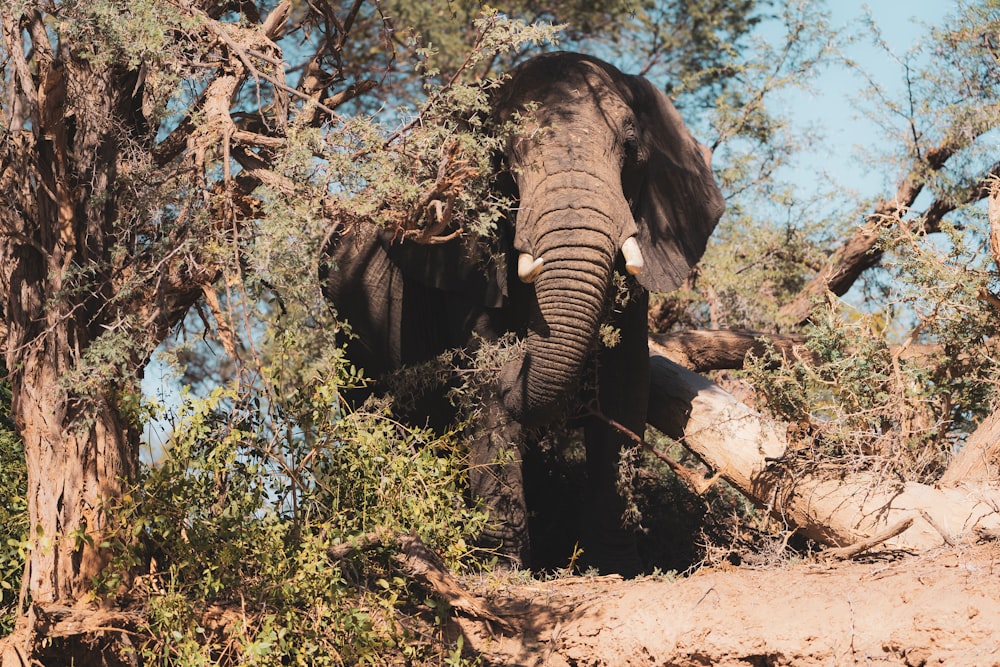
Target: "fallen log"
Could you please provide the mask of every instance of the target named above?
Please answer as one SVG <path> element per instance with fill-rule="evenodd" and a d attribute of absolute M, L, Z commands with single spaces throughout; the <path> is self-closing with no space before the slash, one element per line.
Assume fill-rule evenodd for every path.
<path fill-rule="evenodd" d="M 1000 409 L 987 417 L 969 437 L 962 448 L 953 458 L 949 466 L 940 479 L 940 486 L 954 486 L 976 482 L 1000 481 Z"/>
<path fill-rule="evenodd" d="M 754 331 L 717 329 L 713 330 L 690 330 L 651 335 L 651 339 L 657 343 L 662 354 L 679 364 L 696 372 L 742 368 L 747 354 L 752 353 L 759 357 L 766 355 L 769 346 L 791 357 L 794 347 L 804 347 L 807 338 L 801 334 L 772 334 Z"/>
<path fill-rule="evenodd" d="M 685 330 L 650 335 L 650 340 L 657 344 L 659 353 L 686 368 L 699 373 L 714 370 L 743 369 L 747 354 L 752 353 L 758 357 L 764 356 L 770 348 L 788 358 L 810 360 L 815 359 L 806 344 L 808 339 L 803 333 L 781 334 L 731 329 L 709 329 L 705 330 Z M 903 346 L 889 345 L 889 350 L 901 360 L 911 361 L 924 359 L 923 365 L 931 366 L 934 356 L 944 351 L 939 345 L 911 343 Z"/>
<path fill-rule="evenodd" d="M 783 463 L 788 449 L 787 428 L 748 407 L 707 379 L 671 361 L 653 339 L 650 343 L 651 390 L 648 423 L 670 437 L 675 438 L 757 505 L 799 529 L 801 533 L 825 545 L 843 547 L 867 540 L 912 517 L 912 522 L 906 530 L 882 543 L 888 548 L 921 550 L 953 542 L 976 539 L 977 532 L 1000 531 L 1000 486 L 992 482 L 979 482 L 944 488 L 880 478 L 868 472 L 841 479 L 825 479 L 809 474 L 793 475 Z"/>

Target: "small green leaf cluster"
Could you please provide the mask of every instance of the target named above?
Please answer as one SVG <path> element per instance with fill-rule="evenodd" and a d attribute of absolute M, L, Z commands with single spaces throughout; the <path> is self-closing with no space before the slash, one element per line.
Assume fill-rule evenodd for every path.
<path fill-rule="evenodd" d="M 397 233 L 425 241 L 455 233 L 489 235 L 511 202 L 497 196 L 491 187 L 497 171 L 496 157 L 504 143 L 504 128 L 486 129 L 491 122 L 489 95 L 502 81 L 501 76 L 472 80 L 476 64 L 527 44 L 555 40 L 557 29 L 551 26 L 529 25 L 489 10 L 474 22 L 475 42 L 465 61 L 443 81 L 434 48 L 417 49 L 418 67 L 425 77 L 424 99 L 417 108 L 398 106 L 379 117 L 356 116 L 344 121 L 340 131 L 324 133 L 317 151 L 322 163 L 311 162 L 312 178 L 328 182 L 338 208 L 351 216 L 363 216 Z"/>
<path fill-rule="evenodd" d="M 19 583 L 24 570 L 26 541 L 28 536 L 27 487 L 27 476 L 23 444 L 16 432 L 10 416 L 10 406 L 11 396 L 9 384 L 5 381 L 0 384 L 0 526 L 4 528 L 0 532 L 0 637 L 11 633 L 19 611 L 18 606 L 20 587 Z"/>
<path fill-rule="evenodd" d="M 177 84 L 176 70 L 180 52 L 174 36 L 179 32 L 198 30 L 198 19 L 194 13 L 182 11 L 178 5 L 151 0 L 78 0 L 61 4 L 58 23 L 55 28 L 62 41 L 76 50 L 76 56 L 87 61 L 95 68 L 104 68 L 110 65 L 136 70 L 143 66 L 143 77 L 138 83 L 146 87 L 143 111 L 151 111 L 154 105 L 160 112 Z"/>
<path fill-rule="evenodd" d="M 940 472 L 942 451 L 927 450 L 926 444 L 944 435 L 940 407 L 923 395 L 924 371 L 920 366 L 894 357 L 886 340 L 883 321 L 878 317 L 857 313 L 835 303 L 824 310 L 808 333 L 805 348 L 793 359 L 786 359 L 774 350 L 758 358 L 751 357 L 746 367 L 750 380 L 772 414 L 792 425 L 792 438 L 802 449 L 795 452 L 809 461 L 832 463 L 843 473 L 865 469 L 890 470 L 909 479 L 926 479 Z"/>

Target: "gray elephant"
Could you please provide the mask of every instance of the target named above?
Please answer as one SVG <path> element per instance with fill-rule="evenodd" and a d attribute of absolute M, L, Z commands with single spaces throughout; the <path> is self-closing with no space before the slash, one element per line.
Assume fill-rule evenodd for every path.
<path fill-rule="evenodd" d="M 486 537 L 514 562 L 532 564 L 528 529 L 531 489 L 526 502 L 520 461 L 526 449 L 522 431 L 537 430 L 575 404 L 598 408 L 583 416 L 587 485 L 581 541 L 585 562 L 603 571 L 634 575 L 640 570 L 634 532 L 623 524 L 624 501 L 617 488 L 619 456 L 631 433 L 642 434 L 645 427 L 649 384 L 647 337 L 648 291 L 669 291 L 679 287 L 701 256 L 725 205 L 710 169 L 710 152 L 692 138 L 669 99 L 642 77 L 627 75 L 599 59 L 575 53 L 552 53 L 536 57 L 517 68 L 493 98 L 497 122 L 530 108 L 528 125 L 506 142 L 505 174 L 498 184 L 519 202 L 492 239 L 507 260 L 493 263 L 496 248 L 477 250 L 461 239 L 436 246 L 401 242 L 364 225 L 339 230 L 325 247 L 322 278 L 324 293 L 357 335 L 348 351 L 353 360 L 376 377 L 431 358 L 448 349 L 469 347 L 512 331 L 524 338 L 524 353 L 504 367 L 499 384 L 485 402 L 479 434 L 471 443 L 470 487 L 493 513 L 494 528 Z M 607 321 L 621 333 L 617 344 L 610 347 L 599 342 L 599 326 Z M 430 404 L 415 411 L 416 420 L 436 410 Z M 629 298 L 619 299 L 623 281 Z"/>

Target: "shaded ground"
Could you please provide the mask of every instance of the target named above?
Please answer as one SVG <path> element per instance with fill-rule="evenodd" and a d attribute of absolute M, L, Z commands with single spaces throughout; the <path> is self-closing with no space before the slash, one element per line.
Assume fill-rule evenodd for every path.
<path fill-rule="evenodd" d="M 706 568 L 685 579 L 647 578 L 627 582 L 614 577 L 576 578 L 518 584 L 481 583 L 477 592 L 491 600 L 506 618 L 524 630 L 520 637 L 491 636 L 467 620 L 462 624 L 491 664 L 535 666 L 636 665 L 743 667 L 837 665 L 979 666 L 1000 665 L 1000 545 L 993 543 L 936 550 L 925 554 L 875 558 L 852 562 L 806 561 L 763 570 L 749 567 Z"/>

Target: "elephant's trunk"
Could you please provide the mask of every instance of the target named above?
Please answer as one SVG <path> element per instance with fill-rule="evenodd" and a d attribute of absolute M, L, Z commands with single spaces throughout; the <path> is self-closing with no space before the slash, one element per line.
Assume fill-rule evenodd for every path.
<path fill-rule="evenodd" d="M 578 201 L 538 217 L 541 233 L 533 243 L 534 254 L 545 261 L 533 278 L 537 307 L 530 317 L 523 360 L 504 370 L 504 399 L 508 411 L 522 423 L 539 424 L 553 417 L 562 402 L 575 391 L 586 360 L 595 343 L 608 292 L 611 273 L 617 250 L 617 228 L 606 214 Z"/>

